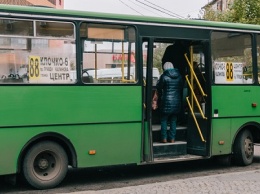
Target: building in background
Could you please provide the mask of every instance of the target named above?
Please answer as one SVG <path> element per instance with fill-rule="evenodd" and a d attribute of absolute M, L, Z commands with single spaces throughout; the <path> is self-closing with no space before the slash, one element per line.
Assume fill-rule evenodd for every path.
<path fill-rule="evenodd" d="M 205 6 L 204 7 L 210 6 L 213 10 L 219 11 L 223 12 L 229 9 L 232 4 L 234 0 L 213 0 L 211 1 Z"/>
<path fill-rule="evenodd" d="M 42 6 L 54 8 L 59 9 L 64 9 L 64 0 L 0 0 L 0 4 L 14 5 L 29 6 Z"/>

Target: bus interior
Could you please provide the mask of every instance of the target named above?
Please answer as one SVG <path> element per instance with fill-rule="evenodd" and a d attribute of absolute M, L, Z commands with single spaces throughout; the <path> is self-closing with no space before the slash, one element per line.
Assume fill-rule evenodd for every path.
<path fill-rule="evenodd" d="M 160 122 L 160 106 L 155 110 L 151 109 L 152 115 L 150 132 L 152 157 L 150 160 L 157 162 L 168 160 L 178 161 L 190 159 L 196 159 L 208 156 L 208 151 L 206 146 L 209 133 L 207 130 L 207 105 L 206 107 L 207 96 L 206 79 L 208 75 L 205 74 L 205 54 L 205 48 L 207 45 L 207 41 L 179 40 L 178 39 L 170 40 L 159 39 L 154 41 L 153 58 L 153 64 L 161 64 L 161 61 L 158 61 L 158 58 L 162 59 L 164 51 L 169 45 L 173 45 L 179 41 L 183 46 L 183 53 L 178 52 L 176 53 L 180 59 L 176 59 L 182 62 L 184 71 L 183 80 L 182 109 L 177 118 L 176 138 L 174 143 L 161 143 Z M 156 84 L 152 83 L 152 97 L 156 90 Z M 168 129 L 169 131 L 169 124 Z"/>

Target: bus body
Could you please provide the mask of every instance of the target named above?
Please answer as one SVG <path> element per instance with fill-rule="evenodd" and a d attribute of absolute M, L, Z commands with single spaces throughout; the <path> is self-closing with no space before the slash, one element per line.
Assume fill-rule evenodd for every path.
<path fill-rule="evenodd" d="M 141 165 L 155 163 L 184 161 L 198 159 L 205 159 L 218 156 L 233 157 L 236 164 L 247 165 L 253 162 L 254 144 L 260 142 L 259 76 L 260 72 L 259 48 L 260 44 L 260 26 L 202 21 L 106 14 L 54 9 L 2 5 L 0 9 L 0 99 L 2 103 L 0 114 L 0 176 L 22 174 L 27 182 L 36 189 L 48 189 L 56 186 L 65 178 L 68 167 L 79 168 L 132 164 Z M 183 63 L 185 73 L 183 91 L 183 121 L 177 125 L 177 135 L 175 143 L 160 144 L 160 109 L 152 110 L 152 99 L 159 76 L 158 69 L 161 64 L 162 53 L 166 47 L 180 41 L 186 53 L 178 56 L 186 59 Z M 112 72 L 113 76 L 101 76 L 101 71 Z"/>

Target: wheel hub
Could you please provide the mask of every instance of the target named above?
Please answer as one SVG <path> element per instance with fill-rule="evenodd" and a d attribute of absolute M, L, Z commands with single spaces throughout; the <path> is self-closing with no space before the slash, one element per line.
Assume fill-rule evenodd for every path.
<path fill-rule="evenodd" d="M 246 139 L 245 142 L 245 153 L 247 157 L 251 156 L 253 153 L 253 144 L 251 140 L 250 139 Z"/>
<path fill-rule="evenodd" d="M 40 169 L 47 169 L 49 165 L 49 163 L 47 159 L 42 159 L 44 158 L 40 159 L 38 162 L 38 165 Z"/>

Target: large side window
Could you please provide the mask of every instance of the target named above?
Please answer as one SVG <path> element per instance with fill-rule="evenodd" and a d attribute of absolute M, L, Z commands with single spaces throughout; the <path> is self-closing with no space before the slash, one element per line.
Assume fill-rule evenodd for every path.
<path fill-rule="evenodd" d="M 136 83 L 137 79 L 137 72 L 135 55 L 136 35 L 135 29 L 133 27 L 120 25 L 115 25 L 93 24 L 83 23 L 81 26 L 81 37 L 84 41 L 83 42 L 83 52 L 82 75 L 82 79 L 83 83 L 108 84 L 121 84 Z"/>
<path fill-rule="evenodd" d="M 241 33 L 237 32 L 212 32 L 211 39 L 211 46 L 213 65 L 213 79 L 216 84 L 252 84 L 254 80 L 253 79 L 252 53 L 252 39 L 250 34 Z"/>
<path fill-rule="evenodd" d="M 0 84 L 64 84 L 73 83 L 76 81 L 75 46 L 74 25 L 72 23 L 60 22 L 38 21 L 32 21 L 14 20 L 2 19 L 0 23 L 0 55 L 1 59 L 0 64 Z"/>

